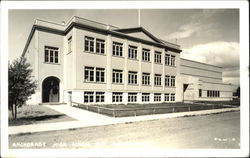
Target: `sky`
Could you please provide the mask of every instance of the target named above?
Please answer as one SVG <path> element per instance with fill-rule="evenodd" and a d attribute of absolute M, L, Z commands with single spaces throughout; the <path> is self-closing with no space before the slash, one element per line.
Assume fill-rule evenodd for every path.
<path fill-rule="evenodd" d="M 239 47 L 239 9 L 140 9 L 140 25 L 158 38 L 180 45 L 182 50 L 181 57 L 192 60 L 223 67 L 223 82 L 227 83 L 231 83 L 235 85 L 239 85 L 239 58 L 240 54 Z M 59 23 L 63 21 L 68 21 L 73 16 L 77 16 L 99 22 L 116 26 L 120 28 L 138 27 L 138 9 L 84 9 L 80 10 L 9 10 L 9 60 L 11 61 L 16 58 L 20 57 L 35 19 L 42 19 Z"/>

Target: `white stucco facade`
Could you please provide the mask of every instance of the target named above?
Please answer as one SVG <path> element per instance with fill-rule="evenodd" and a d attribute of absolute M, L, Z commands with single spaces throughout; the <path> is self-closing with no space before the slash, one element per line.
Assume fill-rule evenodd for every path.
<path fill-rule="evenodd" d="M 222 68 L 214 66 L 186 60 L 180 58 L 181 51 L 180 46 L 163 41 L 158 39 L 141 27 L 135 28 L 121 29 L 108 25 L 98 23 L 77 17 L 72 17 L 67 24 L 63 25 L 53 23 L 40 20 L 36 20 L 31 32 L 23 53 L 30 63 L 33 69 L 33 75 L 38 84 L 36 92 L 31 98 L 28 103 L 35 104 L 46 102 L 50 102 L 50 92 L 57 96 L 59 103 L 69 103 L 70 98 L 72 102 L 88 104 L 112 104 L 145 103 L 170 102 L 179 102 L 185 100 L 230 100 L 232 97 L 232 87 L 222 83 Z M 114 55 L 114 43 L 120 43 L 122 48 L 121 55 Z M 206 97 L 207 91 L 220 91 L 219 96 L 213 97 Z M 44 93 L 50 85 L 57 86 L 58 90 Z M 135 57 L 131 58 L 129 48 L 132 47 L 136 50 Z M 121 78 L 118 74 L 119 83 L 116 83 L 116 76 L 113 72 L 117 70 L 122 74 Z M 148 50 L 150 61 L 146 60 L 142 50 Z M 167 62 L 166 56 L 170 56 L 171 63 Z M 104 48 L 102 53 L 96 53 L 100 48 Z M 103 46 L 99 46 L 97 40 L 102 41 Z M 149 76 L 146 85 L 144 75 Z M 86 42 L 86 39 L 92 39 L 93 43 Z M 101 79 L 103 78 L 101 82 L 97 82 L 99 74 Z M 199 96 L 199 89 L 202 89 L 202 96 Z M 188 85 L 185 91 L 183 90 L 184 84 Z M 131 74 L 136 74 L 134 78 L 128 76 Z M 172 81 L 168 84 L 167 77 Z M 49 53 L 44 51 L 49 48 Z M 93 49 L 90 52 L 85 49 Z M 160 57 L 155 55 L 161 53 Z M 98 73 L 100 68 L 102 73 Z M 154 76 L 158 76 L 156 80 Z M 51 79 L 47 82 L 47 78 Z"/>

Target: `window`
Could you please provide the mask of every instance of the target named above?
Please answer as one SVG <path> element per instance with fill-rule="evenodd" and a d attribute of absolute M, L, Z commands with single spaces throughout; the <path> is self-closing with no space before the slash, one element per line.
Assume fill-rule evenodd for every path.
<path fill-rule="evenodd" d="M 155 93 L 154 96 L 154 101 L 156 102 L 160 102 L 161 100 L 161 94 L 159 93 Z"/>
<path fill-rule="evenodd" d="M 59 48 L 47 46 L 45 46 L 45 60 L 44 58 L 45 63 L 59 63 L 58 55 L 59 51 Z"/>
<path fill-rule="evenodd" d="M 84 80 L 90 82 L 94 82 L 94 67 L 85 67 L 84 74 Z"/>
<path fill-rule="evenodd" d="M 165 65 L 170 65 L 170 55 L 169 54 L 165 54 Z"/>
<path fill-rule="evenodd" d="M 137 47 L 133 46 L 129 46 L 128 53 L 128 58 L 133 59 L 137 59 Z"/>
<path fill-rule="evenodd" d="M 90 52 L 94 52 L 94 38 L 85 36 L 85 51 Z"/>
<path fill-rule="evenodd" d="M 149 102 L 150 100 L 150 94 L 148 93 L 142 93 L 142 102 Z"/>
<path fill-rule="evenodd" d="M 150 50 L 148 49 L 144 49 L 143 47 L 142 52 L 142 61 L 146 61 L 150 62 Z"/>
<path fill-rule="evenodd" d="M 123 47 L 121 43 L 113 42 L 113 56 L 123 56 Z"/>
<path fill-rule="evenodd" d="M 207 90 L 207 97 L 220 97 L 220 91 Z"/>
<path fill-rule="evenodd" d="M 123 93 L 119 92 L 113 92 L 112 95 L 112 102 L 122 102 L 122 97 Z"/>
<path fill-rule="evenodd" d="M 150 73 L 142 73 L 142 85 L 150 85 Z"/>
<path fill-rule="evenodd" d="M 160 65 L 161 61 L 161 52 L 159 52 L 155 51 L 155 57 L 154 55 L 155 59 L 154 58 L 155 63 L 159 63 Z"/>
<path fill-rule="evenodd" d="M 168 102 L 169 100 L 170 102 L 170 94 L 168 93 L 167 92 L 164 96 L 164 101 Z"/>
<path fill-rule="evenodd" d="M 199 97 L 202 97 L 202 89 L 199 89 Z"/>
<path fill-rule="evenodd" d="M 165 78 L 165 86 L 169 87 L 170 85 L 170 76 L 166 75 Z"/>
<path fill-rule="evenodd" d="M 96 53 L 100 54 L 104 54 L 105 52 L 105 41 L 100 39 L 96 39 Z"/>
<path fill-rule="evenodd" d="M 161 75 L 159 74 L 155 74 L 154 80 L 155 78 L 154 82 L 155 86 L 161 86 Z"/>
<path fill-rule="evenodd" d="M 137 84 L 137 72 L 135 72 L 129 71 L 128 74 L 128 84 Z"/>
<path fill-rule="evenodd" d="M 115 83 L 122 83 L 123 81 L 123 71 L 121 70 L 115 70 L 114 68 L 112 75 L 113 75 L 112 78 L 112 82 Z"/>
<path fill-rule="evenodd" d="M 171 76 L 171 87 L 175 87 L 175 76 Z"/>
<path fill-rule="evenodd" d="M 104 68 L 96 68 L 96 82 L 104 82 L 105 70 Z"/>
<path fill-rule="evenodd" d="M 128 93 L 128 102 L 137 102 L 137 93 Z"/>
<path fill-rule="evenodd" d="M 175 101 L 175 94 L 173 92 L 171 95 L 171 101 Z"/>
<path fill-rule="evenodd" d="M 175 56 L 173 55 L 171 55 L 171 66 L 175 66 L 176 65 L 175 62 Z"/>
<path fill-rule="evenodd" d="M 97 104 L 99 102 L 104 102 L 104 97 L 105 99 L 104 94 L 104 92 L 96 92 L 96 100 Z"/>
<path fill-rule="evenodd" d="M 68 53 L 72 52 L 72 36 L 68 38 Z"/>
<path fill-rule="evenodd" d="M 94 101 L 94 92 L 84 92 L 84 103 L 93 103 Z"/>

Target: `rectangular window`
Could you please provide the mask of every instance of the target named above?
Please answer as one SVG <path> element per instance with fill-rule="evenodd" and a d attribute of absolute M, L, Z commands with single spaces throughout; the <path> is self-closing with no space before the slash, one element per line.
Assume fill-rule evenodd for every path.
<path fill-rule="evenodd" d="M 84 92 L 84 103 L 93 103 L 94 101 L 94 92 Z"/>
<path fill-rule="evenodd" d="M 165 86 L 168 87 L 170 86 L 170 76 L 166 75 L 165 78 Z"/>
<path fill-rule="evenodd" d="M 104 94 L 106 93 L 102 92 L 96 92 L 96 100 L 97 104 L 99 102 L 104 102 L 104 98 L 105 98 Z"/>
<path fill-rule="evenodd" d="M 84 72 L 84 80 L 90 82 L 94 82 L 94 67 L 85 67 Z"/>
<path fill-rule="evenodd" d="M 154 82 L 155 86 L 161 86 L 161 75 L 159 74 L 155 74 L 154 78 Z"/>
<path fill-rule="evenodd" d="M 137 84 L 137 72 L 129 71 L 128 74 L 128 84 Z"/>
<path fill-rule="evenodd" d="M 149 102 L 150 100 L 150 94 L 148 93 L 142 93 L 142 102 Z"/>
<path fill-rule="evenodd" d="M 45 56 L 44 61 L 46 63 L 59 63 L 59 48 L 47 46 L 45 46 L 45 51 L 44 58 Z"/>
<path fill-rule="evenodd" d="M 176 66 L 175 60 L 175 56 L 173 55 L 171 55 L 171 66 Z"/>
<path fill-rule="evenodd" d="M 137 59 L 137 47 L 133 46 L 129 46 L 128 53 L 128 58 L 133 59 Z"/>
<path fill-rule="evenodd" d="M 121 43 L 113 42 L 113 56 L 123 56 L 123 44 Z"/>
<path fill-rule="evenodd" d="M 68 38 L 68 53 L 72 52 L 72 36 Z"/>
<path fill-rule="evenodd" d="M 171 87 L 175 87 L 175 76 L 171 76 Z"/>
<path fill-rule="evenodd" d="M 105 52 L 105 41 L 100 39 L 96 39 L 96 53 L 99 54 L 104 54 Z"/>
<path fill-rule="evenodd" d="M 128 102 L 137 102 L 137 93 L 128 93 Z"/>
<path fill-rule="evenodd" d="M 164 95 L 164 101 L 169 102 L 170 100 L 170 95 L 171 94 L 167 93 L 165 94 Z"/>
<path fill-rule="evenodd" d="M 202 97 L 202 89 L 199 89 L 199 97 Z"/>
<path fill-rule="evenodd" d="M 161 52 L 159 52 L 155 51 L 154 57 L 156 58 L 154 58 L 155 60 L 154 59 L 155 63 L 159 63 L 160 65 L 161 61 Z"/>
<path fill-rule="evenodd" d="M 161 100 L 161 94 L 159 93 L 155 93 L 154 96 L 154 101 L 156 102 L 160 102 Z"/>
<path fill-rule="evenodd" d="M 175 101 L 175 94 L 173 92 L 171 95 L 171 101 Z"/>
<path fill-rule="evenodd" d="M 150 50 L 148 49 L 144 49 L 143 47 L 142 52 L 142 61 L 146 61 L 150 62 Z"/>
<path fill-rule="evenodd" d="M 113 69 L 112 76 L 112 82 L 115 83 L 122 83 L 123 81 L 123 71 L 121 70 L 117 70 Z"/>
<path fill-rule="evenodd" d="M 94 38 L 85 36 L 85 51 L 90 52 L 94 52 Z"/>
<path fill-rule="evenodd" d="M 119 92 L 113 92 L 112 95 L 112 102 L 122 102 L 122 97 L 123 93 Z"/>
<path fill-rule="evenodd" d="M 169 54 L 165 54 L 165 65 L 170 65 L 170 55 Z"/>
<path fill-rule="evenodd" d="M 103 68 L 96 68 L 96 82 L 104 82 L 105 73 L 105 69 Z"/>
<path fill-rule="evenodd" d="M 150 73 L 142 73 L 142 85 L 150 85 Z"/>

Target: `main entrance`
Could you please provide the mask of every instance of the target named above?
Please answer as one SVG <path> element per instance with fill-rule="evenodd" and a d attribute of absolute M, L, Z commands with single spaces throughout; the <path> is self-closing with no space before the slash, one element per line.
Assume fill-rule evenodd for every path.
<path fill-rule="evenodd" d="M 60 90 L 59 86 L 60 80 L 56 77 L 48 77 L 45 79 L 44 80 L 42 84 L 42 101 L 43 103 L 48 102 L 59 102 L 59 88 Z"/>

